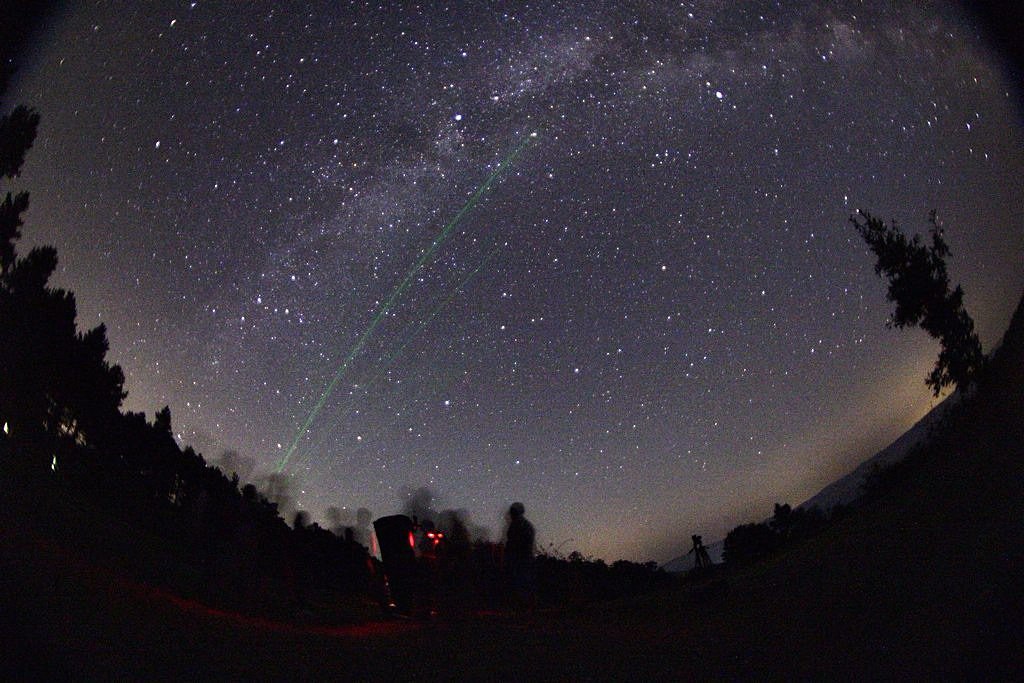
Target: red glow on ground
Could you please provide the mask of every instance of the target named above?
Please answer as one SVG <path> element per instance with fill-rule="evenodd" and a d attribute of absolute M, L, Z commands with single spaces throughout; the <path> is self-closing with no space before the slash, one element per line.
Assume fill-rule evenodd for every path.
<path fill-rule="evenodd" d="M 421 628 L 421 624 L 405 621 L 379 621 L 334 625 L 312 625 L 248 615 L 235 611 L 213 607 L 195 599 L 182 597 L 165 589 L 128 578 L 113 567 L 106 567 L 87 560 L 73 550 L 51 540 L 35 536 L 31 538 L 8 536 L 0 532 L 0 540 L 12 550 L 28 551 L 36 560 L 63 567 L 66 576 L 73 575 L 77 577 L 81 588 L 102 593 L 122 603 L 148 604 L 147 611 L 177 612 L 191 618 L 205 619 L 236 627 L 244 627 L 268 631 L 342 638 L 371 638 L 400 635 Z"/>
<path fill-rule="evenodd" d="M 165 602 L 184 612 L 224 621 L 237 625 L 251 627 L 270 631 L 322 635 L 334 637 L 358 638 L 397 635 L 419 628 L 416 623 L 384 621 L 330 626 L 320 625 L 306 625 L 247 615 L 232 611 L 212 607 L 194 599 L 184 598 L 155 587 L 136 584 L 131 587 L 142 597 Z"/>

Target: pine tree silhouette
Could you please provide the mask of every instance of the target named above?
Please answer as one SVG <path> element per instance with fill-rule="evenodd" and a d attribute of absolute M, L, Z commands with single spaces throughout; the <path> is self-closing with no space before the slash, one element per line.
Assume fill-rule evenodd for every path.
<path fill-rule="evenodd" d="M 48 285 L 57 265 L 57 252 L 52 246 L 36 247 L 23 257 L 18 256 L 16 244 L 21 237 L 22 215 L 29 206 L 29 193 L 7 191 L 0 205 L 0 421 L 11 447 L 48 458 L 58 442 L 84 443 L 91 432 L 98 434 L 116 415 L 125 396 L 121 369 L 104 361 L 108 346 L 104 325 L 80 334 L 76 330 L 76 304 L 72 293 Z M 9 114 L 0 117 L 0 180 L 6 184 L 19 176 L 27 154 L 34 141 L 40 119 L 35 110 L 19 105 Z"/>

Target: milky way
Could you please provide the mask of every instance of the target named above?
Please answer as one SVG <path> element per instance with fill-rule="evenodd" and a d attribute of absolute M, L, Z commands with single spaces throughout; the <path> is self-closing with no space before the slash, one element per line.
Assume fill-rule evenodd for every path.
<path fill-rule="evenodd" d="M 55 18 L 36 39 L 10 95 L 39 109 L 44 120 L 20 183 L 33 194 L 25 242 L 55 244 L 61 257 L 59 282 L 77 293 L 81 325 L 108 324 L 112 358 L 127 372 L 128 408 L 151 413 L 168 403 L 179 439 L 217 463 L 229 449 L 256 480 L 284 461 L 296 502 L 319 518 L 329 506 L 397 512 L 405 490 L 426 484 L 438 494 L 437 507 L 463 507 L 498 536 L 503 507 L 523 500 L 543 545 L 611 558 L 664 560 L 685 549 L 691 532 L 717 537 L 739 522 L 764 518 L 775 501 L 798 503 L 897 435 L 935 403 L 923 383 L 938 347 L 921 332 L 888 330 L 885 290 L 847 217 L 859 207 L 922 231 L 932 207 L 946 224 L 953 278 L 961 282 L 987 350 L 995 344 L 1024 285 L 1024 160 L 1017 97 L 972 24 L 945 4 L 872 2 L 806 3 L 451 3 L 435 8 L 321 2 L 300 13 L 276 2 L 251 2 L 231 12 L 222 3 L 93 2 Z M 525 140 L 530 140 L 475 201 L 471 198 Z"/>

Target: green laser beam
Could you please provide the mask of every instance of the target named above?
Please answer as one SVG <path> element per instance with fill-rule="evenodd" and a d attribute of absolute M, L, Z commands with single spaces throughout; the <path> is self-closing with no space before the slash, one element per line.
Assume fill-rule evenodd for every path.
<path fill-rule="evenodd" d="M 375 384 L 404 352 L 405 350 L 447 305 L 451 303 L 493 258 L 499 251 L 502 245 L 498 244 L 494 246 L 479 264 L 469 272 L 454 288 L 451 293 L 437 304 L 429 314 L 415 325 L 411 332 L 405 337 L 405 341 L 395 351 L 385 358 L 376 373 L 360 386 L 365 392 Z M 357 398 L 352 396 L 339 411 L 339 416 L 347 415 Z M 326 437 L 317 442 L 322 443 Z"/>
<path fill-rule="evenodd" d="M 387 357 L 382 368 L 366 383 L 367 388 L 380 378 L 383 374 L 404 351 L 408 346 L 432 321 L 465 287 L 493 258 L 500 249 L 500 245 L 494 247 L 482 261 L 472 270 L 466 276 L 454 289 L 451 294 L 438 304 L 416 327 L 394 353 Z"/>
<path fill-rule="evenodd" d="M 276 468 L 277 473 L 281 473 L 295 450 L 300 439 L 305 435 L 355 358 L 372 336 L 376 328 L 398 299 L 408 288 L 416 275 L 465 215 L 471 211 L 502 173 L 515 159 L 537 134 L 531 132 L 497 167 L 434 239 L 429 248 L 424 251 L 375 314 L 366 330 L 361 335 L 338 368 L 292 440 L 284 456 Z"/>

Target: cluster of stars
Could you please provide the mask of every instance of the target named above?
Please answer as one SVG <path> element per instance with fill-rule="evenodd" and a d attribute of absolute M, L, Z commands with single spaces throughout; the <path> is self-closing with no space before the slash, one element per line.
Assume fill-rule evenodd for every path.
<path fill-rule="evenodd" d="M 955 267 L 989 346 L 1021 288 L 1022 225 L 1011 211 L 1024 171 L 1009 95 L 972 27 L 950 11 L 908 3 L 854 2 L 751 9 L 742 3 L 531 6 L 362 4 L 299 11 L 257 1 L 238 14 L 208 3 L 166 1 L 120 16 L 103 4 L 73 10 L 46 34 L 13 94 L 41 110 L 44 124 L 23 179 L 34 195 L 29 236 L 58 246 L 66 285 L 76 291 L 82 320 L 107 322 L 114 360 L 127 370 L 130 409 L 152 411 L 169 403 L 179 437 L 216 462 L 228 449 L 252 460 L 255 478 L 271 470 L 391 292 L 449 221 L 522 140 L 530 144 L 456 227 L 386 312 L 297 446 L 287 473 L 315 518 L 331 505 L 395 512 L 403 487 L 427 484 L 495 530 L 509 500 L 524 499 L 543 539 L 586 538 L 585 552 L 610 558 L 667 559 L 694 533 L 721 534 L 765 500 L 798 503 L 904 428 L 930 405 L 925 386 L 882 418 L 862 408 L 881 386 L 926 374 L 934 350 L 925 339 L 886 331 L 884 291 L 846 218 L 858 206 L 917 227 L 934 207 L 948 220 Z M 861 449 L 815 450 L 823 430 Z"/>

